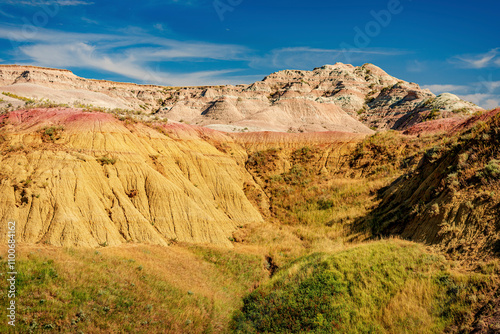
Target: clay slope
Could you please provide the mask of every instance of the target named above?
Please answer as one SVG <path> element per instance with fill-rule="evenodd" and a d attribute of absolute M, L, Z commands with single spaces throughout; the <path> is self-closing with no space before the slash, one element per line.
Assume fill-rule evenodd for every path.
<path fill-rule="evenodd" d="M 446 251 L 462 258 L 475 259 L 500 255 L 500 203 L 498 194 L 500 190 L 500 108 L 479 117 L 472 118 L 456 126 L 442 142 L 426 152 L 415 171 L 401 177 L 386 189 L 380 192 L 382 202 L 373 212 L 362 220 L 370 226 L 375 234 L 397 234 L 409 239 L 437 245 Z"/>
<path fill-rule="evenodd" d="M 253 180 L 244 168 L 246 152 L 228 136 L 212 130 L 182 125 L 149 125 L 117 120 L 110 114 L 88 113 L 70 109 L 33 109 L 25 111 L 15 111 L 1 116 L 0 205 L 0 216 L 3 221 L 10 218 L 17 219 L 18 242 L 43 243 L 61 246 L 82 246 L 113 245 L 128 242 L 139 242 L 165 245 L 177 241 L 197 242 L 230 245 L 229 238 L 237 226 L 263 221 L 261 216 L 243 194 L 243 183 L 252 184 Z M 6 224 L 0 224 L 0 233 L 6 233 Z"/>
<path fill-rule="evenodd" d="M 137 110 L 153 117 L 161 117 L 180 122 L 185 122 L 229 132 L 266 131 L 299 132 L 334 131 L 345 131 L 357 133 L 371 133 L 370 127 L 374 129 L 405 129 L 421 122 L 438 118 L 463 117 L 482 109 L 451 94 L 443 94 L 437 97 L 428 90 L 423 90 L 416 84 L 396 79 L 372 64 L 366 64 L 360 67 L 338 63 L 317 68 L 312 71 L 295 71 L 287 70 L 274 73 L 251 85 L 196 87 L 162 87 L 83 79 L 68 71 L 27 66 L 0 66 L 0 90 L 24 97 L 39 99 L 48 99 L 57 103 L 86 104 L 103 107 Z M 18 99 L 6 96 L 2 105 L 20 103 Z"/>

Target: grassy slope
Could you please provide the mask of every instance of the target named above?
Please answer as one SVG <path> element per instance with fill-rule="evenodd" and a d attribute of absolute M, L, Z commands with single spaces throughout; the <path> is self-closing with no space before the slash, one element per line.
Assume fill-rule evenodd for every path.
<path fill-rule="evenodd" d="M 232 311 L 241 306 L 241 298 L 267 275 L 261 257 L 208 247 L 174 246 L 166 248 L 142 245 L 101 248 L 97 250 L 36 247 L 18 249 L 17 282 L 18 319 L 16 333 L 58 332 L 69 333 L 117 333 L 122 332 L 145 333 L 157 332 L 166 333 L 198 333 L 225 332 Z M 0 324 L 0 332 L 8 333 L 7 323 L 3 320 Z M 7 291 L 6 280 L 2 279 L 0 283 L 1 292 Z M 7 296 L 2 292 L 0 304 L 7 305 Z M 6 309 L 2 308 L 0 316 L 4 320 Z M 0 266 L 5 269 L 7 261 L 1 260 Z"/>
<path fill-rule="evenodd" d="M 380 205 L 361 220 L 365 222 L 374 234 L 382 235 L 397 234 L 409 239 L 434 244 L 451 255 L 461 259 L 468 258 L 473 265 L 479 259 L 486 259 L 500 255 L 500 171 L 500 114 L 499 112 L 459 134 L 444 139 L 428 150 L 418 168 L 414 171 L 405 175 L 379 194 Z"/>
<path fill-rule="evenodd" d="M 422 333 L 439 333 L 454 323 L 460 324 L 460 330 L 466 330 L 473 319 L 473 312 L 480 294 L 492 287 L 489 275 L 477 274 L 462 275 L 454 273 L 443 256 L 430 253 L 419 244 L 393 240 L 369 243 L 331 254 L 325 253 L 316 253 L 295 261 L 280 270 L 269 283 L 245 297 L 243 310 L 235 316 L 232 326 L 235 331 L 241 333 Z"/>
<path fill-rule="evenodd" d="M 268 220 L 274 221 L 275 225 L 253 226 L 249 227 L 247 233 L 237 238 L 245 243 L 267 248 L 277 264 L 282 265 L 297 257 L 317 251 L 334 251 L 342 248 L 346 242 L 368 240 L 372 234 L 362 226 L 358 227 L 355 223 L 377 206 L 380 200 L 377 196 L 378 190 L 389 185 L 397 178 L 405 173 L 414 169 L 427 148 L 441 137 L 432 137 L 415 138 L 403 136 L 393 131 L 372 135 L 343 153 L 339 148 L 333 148 L 325 161 L 324 157 L 326 148 L 321 147 L 307 146 L 297 149 L 286 150 L 277 148 L 270 148 L 264 151 L 250 152 L 247 164 L 247 169 L 261 186 L 267 196 L 269 204 Z M 246 195 L 257 203 L 262 199 L 249 189 Z M 285 169 L 279 167 L 284 165 L 289 167 Z"/>

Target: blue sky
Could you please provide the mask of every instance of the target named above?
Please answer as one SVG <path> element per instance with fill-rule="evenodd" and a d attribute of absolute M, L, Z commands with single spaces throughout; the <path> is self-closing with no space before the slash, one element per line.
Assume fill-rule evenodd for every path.
<path fill-rule="evenodd" d="M 70 69 L 77 75 L 90 78 L 169 85 L 237 84 L 254 82 L 273 72 L 284 69 L 308 70 L 338 61 L 355 65 L 374 63 L 395 77 L 420 84 L 438 94 L 445 91 L 454 93 L 488 109 L 500 105 L 500 3 L 496 0 L 485 0 L 480 2 L 412 0 L 355 0 L 348 2 L 311 0 L 306 1 L 216 0 L 110 0 L 106 1 L 68 0 L 0 0 L 0 64 L 27 64 Z"/>

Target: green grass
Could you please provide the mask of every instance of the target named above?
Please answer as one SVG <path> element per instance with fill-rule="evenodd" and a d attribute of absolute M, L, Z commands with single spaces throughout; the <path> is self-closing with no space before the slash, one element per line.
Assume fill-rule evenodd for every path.
<path fill-rule="evenodd" d="M 24 97 L 8 92 L 2 92 L 3 95 L 20 100 L 25 102 L 27 104 L 25 105 L 34 104 L 36 100 L 28 98 Z"/>
<path fill-rule="evenodd" d="M 465 277 L 452 274 L 443 256 L 427 253 L 421 245 L 398 241 L 380 241 L 359 246 L 332 254 L 316 253 L 297 260 L 282 269 L 266 284 L 244 298 L 244 307 L 234 315 L 232 329 L 239 333 L 439 333 L 455 322 L 465 325 L 472 315 L 471 296 L 488 283 L 488 276 L 478 274 Z"/>
<path fill-rule="evenodd" d="M 17 264 L 17 306 L 16 333 L 23 333 L 200 333 L 215 333 L 226 332 L 231 313 L 242 305 L 241 299 L 264 276 L 263 258 L 223 249 L 196 247 L 177 248 L 173 251 L 168 247 L 131 246 L 118 248 L 108 247 L 95 250 L 88 249 L 34 248 L 30 251 L 19 249 Z M 0 333 L 8 333 L 10 328 L 5 320 L 0 325 Z M 7 305 L 8 301 L 6 292 L 0 295 L 0 305 Z M 0 287 L 3 291 L 7 291 L 6 279 L 1 279 Z M 0 316 L 6 320 L 6 308 L 1 308 Z M 0 266 L 5 269 L 8 263 L 3 259 Z"/>
<path fill-rule="evenodd" d="M 191 246 L 190 249 L 194 254 L 200 256 L 205 261 L 212 264 L 227 277 L 231 277 L 236 286 L 235 289 L 258 283 L 262 278 L 262 274 L 261 270 L 263 266 L 261 257 L 249 254 L 240 254 L 228 249 L 223 249 L 207 247 Z"/>
<path fill-rule="evenodd" d="M 64 126 L 53 126 L 49 127 L 46 127 L 41 130 L 42 140 L 46 142 L 53 142 L 60 138 L 61 134 L 64 130 Z"/>

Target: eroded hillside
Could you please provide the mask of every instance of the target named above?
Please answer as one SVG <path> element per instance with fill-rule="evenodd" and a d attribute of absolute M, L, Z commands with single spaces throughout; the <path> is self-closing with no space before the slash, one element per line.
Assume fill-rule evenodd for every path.
<path fill-rule="evenodd" d="M 435 120 L 415 125 L 406 134 L 396 131 L 384 131 L 372 135 L 344 132 L 289 133 L 225 133 L 193 125 L 140 122 L 133 118 L 67 108 L 33 109 L 10 111 L 1 116 L 0 209 L 1 219 L 15 218 L 18 223 L 17 240 L 21 245 L 19 294 L 24 298 L 20 327 L 27 332 L 43 329 L 71 333 L 83 330 L 100 334 L 123 328 L 139 333 L 158 332 L 175 333 L 287 331 L 344 332 L 346 328 L 391 333 L 423 328 L 430 333 L 495 330 L 500 267 L 498 260 L 499 220 L 498 201 L 499 182 L 498 151 L 499 110 L 464 120 Z M 394 240 L 371 242 L 381 236 L 410 239 L 418 243 Z"/>
<path fill-rule="evenodd" d="M 428 90 L 422 89 L 416 84 L 403 81 L 391 76 L 375 65 L 367 64 L 357 67 L 347 64 L 337 63 L 316 68 L 311 71 L 285 70 L 274 73 L 253 84 L 195 87 L 166 87 L 95 80 L 81 78 L 69 71 L 28 66 L 0 65 L 0 90 L 3 94 L 0 100 L 0 106 L 11 110 L 28 104 L 53 103 L 74 107 L 103 108 L 133 112 L 145 120 L 167 118 L 172 121 L 194 124 L 228 132 L 269 131 L 298 132 L 339 131 L 369 134 L 373 130 L 404 129 L 428 120 L 455 118 L 462 119 L 481 109 L 472 103 L 461 100 L 457 96 L 447 93 L 436 96 Z"/>
<path fill-rule="evenodd" d="M 12 112 L 2 116 L 1 138 L 2 142 L 0 215 L 4 220 L 13 217 L 18 221 L 20 242 L 43 243 L 61 246 L 84 246 L 115 245 L 127 242 L 143 242 L 168 245 L 172 240 L 202 242 L 224 245 L 231 244 L 228 239 L 236 226 L 262 221 L 262 217 L 247 199 L 242 189 L 244 183 L 253 183 L 252 177 L 245 171 L 246 152 L 228 136 L 211 130 L 185 126 L 147 125 L 127 120 L 121 121 L 109 114 L 84 112 L 67 109 L 35 109 Z M 0 231 L 6 232 L 3 224 Z"/>
<path fill-rule="evenodd" d="M 460 258 L 478 259 L 491 256 L 498 257 L 500 253 L 500 205 L 499 201 L 500 181 L 500 114 L 498 109 L 458 125 L 454 130 L 455 134 L 444 138 L 426 152 L 417 169 L 405 175 L 379 194 L 382 201 L 379 207 L 362 220 L 369 224 L 374 234 L 396 234 L 412 240 L 438 245 L 442 250 Z"/>

